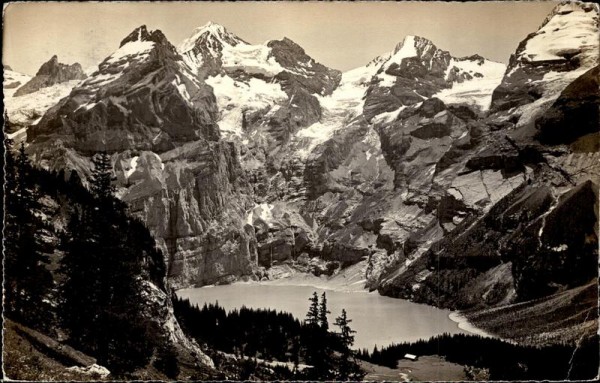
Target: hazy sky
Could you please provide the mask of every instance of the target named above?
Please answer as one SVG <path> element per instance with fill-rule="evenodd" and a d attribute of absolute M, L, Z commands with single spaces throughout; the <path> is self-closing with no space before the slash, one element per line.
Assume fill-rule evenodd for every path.
<path fill-rule="evenodd" d="M 227 29 L 250 43 L 261 43 L 267 40 L 288 37 L 302 46 L 310 56 L 330 67 L 345 70 L 364 65 L 375 57 L 390 50 L 408 34 L 426 37 L 455 56 L 464 56 L 477 53 L 493 60 L 507 62 L 521 40 L 536 30 L 556 3 L 552 2 L 458 2 L 300 2 L 257 2 L 83 3 L 12 3 L 4 9 L 3 40 L 3 61 L 15 70 L 33 75 L 44 61 L 57 54 L 60 62 L 68 63 L 79 62 L 85 69 L 96 65 L 117 48 L 121 40 L 138 26 L 145 24 L 150 29 L 160 29 L 176 47 L 197 27 L 211 21 L 224 25 Z"/>

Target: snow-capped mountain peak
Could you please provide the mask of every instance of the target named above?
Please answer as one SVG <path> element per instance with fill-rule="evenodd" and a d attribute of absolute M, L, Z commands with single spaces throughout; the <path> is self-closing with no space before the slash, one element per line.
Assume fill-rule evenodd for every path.
<path fill-rule="evenodd" d="M 229 32 L 223 25 L 209 21 L 204 25 L 195 29 L 194 34 L 198 33 L 201 34 L 207 32 L 212 34 L 216 36 L 224 36 L 228 35 L 233 36 L 237 38 L 238 37 L 234 35 Z"/>
<path fill-rule="evenodd" d="M 160 31 L 149 32 L 145 24 L 141 26 L 132 31 L 132 32 L 120 42 L 120 48 L 129 43 L 136 42 L 143 42 L 151 40 L 153 34 Z"/>
<path fill-rule="evenodd" d="M 369 74 L 374 72 L 373 79 L 369 93 L 371 97 L 364 103 L 368 118 L 383 112 L 387 113 L 392 112 L 400 107 L 418 103 L 432 97 L 440 98 L 447 103 L 467 103 L 484 110 L 489 108 L 492 91 L 501 81 L 506 68 L 504 64 L 490 61 L 478 55 L 459 58 L 454 57 L 447 51 L 440 49 L 429 39 L 413 35 L 407 35 L 396 46 L 393 51 L 379 57 L 361 70 L 353 70 L 350 76 L 344 75 L 347 79 L 355 77 L 355 81 L 364 83 Z"/>
<path fill-rule="evenodd" d="M 396 46 L 394 50 L 394 54 L 395 54 L 404 49 L 408 49 L 409 50 L 415 48 L 416 42 L 423 38 L 413 35 L 406 35 Z"/>
<path fill-rule="evenodd" d="M 414 57 L 418 55 L 416 48 L 416 41 L 417 41 L 415 36 L 409 35 L 411 36 L 407 36 L 395 47 L 394 52 L 390 58 L 384 66 L 384 70 L 388 69 L 392 64 L 400 64 L 403 59 L 410 57 Z"/>
<path fill-rule="evenodd" d="M 484 111 L 489 109 L 491 102 L 493 91 L 501 82 L 506 69 L 506 65 L 502 63 L 491 61 L 479 55 L 473 55 L 468 57 L 456 58 L 452 58 L 449 62 L 445 80 L 453 82 L 450 88 L 443 89 L 433 96 L 442 100 L 447 104 L 459 103 L 464 103 L 475 106 Z"/>
<path fill-rule="evenodd" d="M 383 81 L 382 85 L 389 87 L 395 83 L 395 77 L 401 72 L 407 72 L 404 74 L 410 78 L 418 77 L 423 70 L 430 72 L 432 71 L 440 73 L 445 70 L 451 57 L 449 53 L 439 49 L 429 40 L 419 36 L 411 35 L 407 35 L 396 46 L 393 51 L 381 57 L 389 57 L 382 65 L 379 71 L 379 79 Z M 415 65 L 423 69 L 415 74 L 413 69 Z"/>
<path fill-rule="evenodd" d="M 231 46 L 235 46 L 239 44 L 245 44 L 247 43 L 234 34 L 230 32 L 222 25 L 209 21 L 208 23 L 195 29 L 190 37 L 186 39 L 179 45 L 178 50 L 183 53 L 185 53 L 197 47 L 202 45 L 210 49 L 214 56 L 216 56 L 218 51 L 222 50 L 223 46 L 227 45 Z"/>
<path fill-rule="evenodd" d="M 133 30 L 127 37 L 125 37 L 121 42 L 118 49 L 116 50 L 98 65 L 98 69 L 93 72 L 83 85 L 93 85 L 94 90 L 99 85 L 108 83 L 113 81 L 120 77 L 126 69 L 135 64 L 147 61 L 154 50 L 159 45 L 164 47 L 168 50 L 175 52 L 175 48 L 169 43 L 166 37 L 160 30 L 148 31 L 145 24 Z"/>
<path fill-rule="evenodd" d="M 195 29 L 190 36 L 186 39 L 178 46 L 178 50 L 188 65 L 195 70 L 202 72 L 201 77 L 205 77 L 207 73 L 213 75 L 219 73 L 223 56 L 227 56 L 226 51 L 240 47 L 249 46 L 249 44 L 234 34 L 228 31 L 224 26 L 211 22 Z"/>
<path fill-rule="evenodd" d="M 544 21 L 537 31 L 527 36 L 519 45 L 516 51 L 511 57 L 507 72 L 501 84 L 494 92 L 492 109 L 496 111 L 506 111 L 518 107 L 520 115 L 518 126 L 525 125 L 537 119 L 556 99 L 565 88 L 576 79 L 598 65 L 599 56 L 598 43 L 599 29 L 598 25 L 599 9 L 597 5 L 588 3 L 564 2 L 557 5 Z"/>
<path fill-rule="evenodd" d="M 530 62 L 547 62 L 552 61 L 556 62 L 567 61 L 572 57 L 590 49 L 597 51 L 597 20 L 593 16 L 597 14 L 594 10 L 594 5 L 568 2 L 557 5 L 532 38 L 528 40 L 523 50 L 517 53 L 518 59 Z M 597 52 L 593 55 L 581 55 L 580 59 L 589 59 L 594 60 L 597 56 Z"/>

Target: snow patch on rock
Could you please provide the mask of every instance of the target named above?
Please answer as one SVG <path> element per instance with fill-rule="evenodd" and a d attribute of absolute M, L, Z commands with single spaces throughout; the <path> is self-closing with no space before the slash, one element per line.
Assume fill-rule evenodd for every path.
<path fill-rule="evenodd" d="M 105 63 L 114 64 L 121 62 L 125 60 L 129 62 L 133 60 L 140 61 L 147 57 L 154 47 L 155 43 L 151 41 L 143 41 L 137 40 L 135 41 L 131 41 L 125 44 L 118 49 L 108 57 L 105 61 Z"/>

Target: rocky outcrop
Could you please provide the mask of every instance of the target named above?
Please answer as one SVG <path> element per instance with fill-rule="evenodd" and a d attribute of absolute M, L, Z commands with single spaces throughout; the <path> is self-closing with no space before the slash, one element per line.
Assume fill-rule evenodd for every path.
<path fill-rule="evenodd" d="M 191 143 L 160 155 L 150 152 L 142 152 L 133 157 L 130 151 L 119 154 L 116 159 L 121 165 L 121 170 L 117 165 L 117 173 L 126 176 L 125 185 L 130 185 L 123 189 L 121 198 L 129 204 L 133 213 L 139 215 L 147 224 L 168 256 L 168 275 L 175 286 L 195 284 L 200 285 L 229 281 L 253 273 L 252 265 L 256 263 L 256 249 L 253 231 L 248 232 L 243 223 L 245 207 L 250 203 L 244 196 L 238 193 L 245 188 L 235 150 L 230 143 L 204 141 Z M 129 166 L 133 161 L 135 168 Z"/>
<path fill-rule="evenodd" d="M 304 49 L 288 38 L 280 40 L 274 40 L 270 41 L 266 44 L 271 50 L 271 54 L 277 63 L 278 63 L 285 69 L 276 76 L 277 80 L 281 82 L 283 90 L 302 88 L 310 94 L 330 95 L 338 85 L 341 79 L 341 72 L 334 69 L 328 68 L 317 62 L 305 53 Z"/>
<path fill-rule="evenodd" d="M 89 157 L 99 151 L 111 152 L 118 181 L 119 195 L 148 225 L 168 259 L 169 271 L 174 284 L 203 284 L 250 274 L 249 236 L 242 226 L 245 199 L 236 195 L 244 191 L 235 146 L 219 141 L 220 133 L 216 124 L 216 101 L 210 87 L 197 78 L 160 31 L 149 31 L 143 26 L 134 31 L 121 42 L 120 48 L 100 64 L 98 70 L 73 90 L 70 95 L 46 113 L 38 125 L 28 133 L 29 149 L 38 164 L 51 169 L 75 169 L 84 178 L 89 172 Z M 237 251 L 245 242 L 246 252 Z M 225 227 L 232 234 L 221 235 Z"/>
<path fill-rule="evenodd" d="M 455 309 L 467 309 L 489 307 L 546 296 L 566 288 L 572 288 L 586 283 L 597 275 L 594 266 L 597 260 L 597 235 L 594 228 L 598 221 L 593 208 L 597 187 L 589 181 L 567 192 L 557 200 L 551 188 L 544 186 L 522 186 L 496 204 L 487 214 L 480 218 L 472 216 L 430 248 L 421 264 L 413 264 L 400 277 L 386 281 L 378 288 L 382 293 Z M 576 228 L 567 231 L 554 217 L 573 217 Z M 428 270 L 426 277 L 421 270 Z"/>
<path fill-rule="evenodd" d="M 76 63 L 70 65 L 59 63 L 56 54 L 50 60 L 42 65 L 36 74 L 32 79 L 16 90 L 13 97 L 17 97 L 38 91 L 39 89 L 49 87 L 56 84 L 74 80 L 82 80 L 86 78 L 86 76 L 80 64 Z"/>
<path fill-rule="evenodd" d="M 535 124 L 538 131 L 538 138 L 541 142 L 549 144 L 569 144 L 589 134 L 598 133 L 600 125 L 598 106 L 600 101 L 598 80 L 600 75 L 599 66 L 589 70 L 566 87 L 545 114 L 538 119 Z M 597 148 L 589 148 L 596 152 Z"/>
<path fill-rule="evenodd" d="M 508 246 L 500 251 L 503 257 L 512 261 L 514 266 L 513 271 L 516 292 L 521 300 L 537 298 L 559 291 L 561 287 L 572 288 L 586 283 L 598 275 L 595 269 L 598 257 L 597 214 L 598 186 L 591 181 L 586 181 L 560 196 L 541 218 L 532 221 L 531 225 L 522 224 L 522 233 L 513 233 Z"/>

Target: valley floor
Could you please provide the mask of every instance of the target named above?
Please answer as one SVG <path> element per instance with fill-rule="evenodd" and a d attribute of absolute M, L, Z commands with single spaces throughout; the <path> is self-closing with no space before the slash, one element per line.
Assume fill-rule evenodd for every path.
<path fill-rule="evenodd" d="M 403 359 L 398 361 L 397 369 L 391 369 L 391 368 L 370 363 L 365 361 L 360 361 L 360 365 L 367 373 L 364 379 L 366 381 L 464 381 L 467 377 L 464 371 L 464 367 L 458 364 L 449 362 L 438 356 L 434 355 L 432 356 L 421 356 L 418 360 L 414 361 Z"/>

